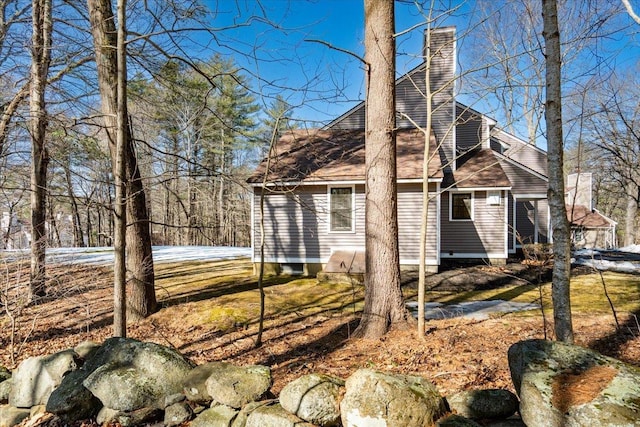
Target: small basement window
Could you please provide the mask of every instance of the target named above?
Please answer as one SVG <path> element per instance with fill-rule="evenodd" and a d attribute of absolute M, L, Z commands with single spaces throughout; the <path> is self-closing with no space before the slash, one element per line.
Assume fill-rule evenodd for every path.
<path fill-rule="evenodd" d="M 450 220 L 466 221 L 473 220 L 473 193 L 451 193 L 450 202 Z"/>
<path fill-rule="evenodd" d="M 354 232 L 354 201 L 355 195 L 354 188 L 350 186 L 351 187 L 329 187 L 329 232 Z"/>

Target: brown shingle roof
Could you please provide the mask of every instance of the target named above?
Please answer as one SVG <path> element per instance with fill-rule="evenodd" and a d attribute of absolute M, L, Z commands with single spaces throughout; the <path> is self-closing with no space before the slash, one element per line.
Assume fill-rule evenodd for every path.
<path fill-rule="evenodd" d="M 511 183 L 501 166 L 498 160 L 491 149 L 483 149 L 481 150 L 475 150 L 465 155 L 465 159 L 460 159 L 458 167 L 453 174 L 453 180 L 445 183 L 445 186 L 450 186 L 455 182 L 455 188 L 468 188 L 511 187 Z"/>
<path fill-rule="evenodd" d="M 571 225 L 589 228 L 609 228 L 613 226 L 612 222 L 608 218 L 601 214 L 596 210 L 592 210 L 582 205 L 574 205 L 576 206 L 566 205 L 567 215 Z"/>
<path fill-rule="evenodd" d="M 365 180 L 365 154 L 364 145 L 365 133 L 361 130 L 296 130 L 286 134 L 277 142 L 270 159 L 264 159 L 248 180 L 249 183 L 261 183 L 268 165 L 269 172 L 267 182 L 272 183 L 280 183 L 361 180 Z M 398 179 L 421 179 L 424 154 L 424 134 L 417 130 L 401 130 L 396 133 L 397 147 L 397 171 Z M 439 178 L 443 177 L 438 155 L 431 157 L 429 164 L 431 178 Z M 430 143 L 431 153 L 435 153 L 436 141 L 433 135 Z"/>

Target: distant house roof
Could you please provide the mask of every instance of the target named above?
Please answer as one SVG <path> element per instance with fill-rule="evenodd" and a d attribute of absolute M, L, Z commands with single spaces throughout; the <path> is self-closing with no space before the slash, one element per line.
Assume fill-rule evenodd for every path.
<path fill-rule="evenodd" d="M 587 228 L 609 228 L 617 224 L 616 222 L 606 217 L 596 210 L 592 210 L 582 205 L 574 205 L 576 206 L 567 205 L 567 216 L 572 226 L 581 226 Z"/>
<path fill-rule="evenodd" d="M 276 183 L 306 183 L 336 181 L 365 181 L 365 132 L 361 130 L 315 130 L 295 130 L 284 135 L 277 143 L 270 157 L 263 159 L 253 174 L 249 177 L 248 182 L 254 184 L 261 183 L 268 168 L 267 182 L 271 184 Z M 396 131 L 397 151 L 397 176 L 398 180 L 422 179 L 425 137 L 423 132 L 413 129 Z M 432 155 L 429 160 L 430 179 L 441 179 L 443 175 L 439 155 Z M 430 152 L 436 154 L 436 140 L 432 134 L 430 145 Z"/>

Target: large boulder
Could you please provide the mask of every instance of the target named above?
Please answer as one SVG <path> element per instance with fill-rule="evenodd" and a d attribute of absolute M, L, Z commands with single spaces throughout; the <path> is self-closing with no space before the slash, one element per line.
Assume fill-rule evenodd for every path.
<path fill-rule="evenodd" d="M 322 427 L 328 427 L 340 424 L 340 405 L 341 392 L 344 388 L 344 381 L 338 378 L 325 375 L 311 374 L 300 377 L 286 385 L 280 392 L 279 399 L 281 406 L 286 410 L 304 420 Z"/>
<path fill-rule="evenodd" d="M 88 375 L 83 381 L 83 385 L 107 407 L 119 411 L 129 412 L 148 407 L 164 408 L 164 397 L 182 392 L 184 379 L 194 366 L 179 353 L 170 348 L 153 343 L 142 342 L 130 339 L 121 339 L 118 345 L 114 345 L 107 360 Z"/>
<path fill-rule="evenodd" d="M 617 360 L 578 346 L 543 340 L 527 340 L 512 345 L 507 353 L 513 382 L 520 399 L 520 411 L 523 422 L 529 427 L 557 427 L 640 426 L 640 369 Z"/>
<path fill-rule="evenodd" d="M 8 401 L 11 406 L 22 408 L 29 408 L 33 406 L 46 404 L 49 397 L 55 388 L 59 386 L 64 376 L 71 371 L 78 369 L 79 361 L 78 357 L 73 350 L 67 350 L 46 356 L 32 357 L 24 360 L 15 371 L 12 377 L 12 385 Z"/>
<path fill-rule="evenodd" d="M 519 402 L 517 396 L 505 389 L 480 389 L 478 390 L 466 390 L 447 397 L 447 401 L 451 410 L 456 413 L 467 418 L 479 420 L 486 419 L 504 419 L 513 415 L 518 409 Z"/>
<path fill-rule="evenodd" d="M 182 392 L 182 384 L 186 375 L 193 366 L 176 351 L 158 345 L 125 338 L 109 338 L 96 350 L 91 345 L 85 346 L 91 349 L 85 352 L 87 358 L 82 367 L 66 376 L 60 385 L 51 395 L 47 403 L 47 411 L 56 414 L 68 422 L 94 417 L 103 406 L 119 411 L 132 411 L 148 406 L 144 404 L 151 402 L 155 405 L 163 405 L 164 395 L 170 395 Z M 109 385 L 107 379 L 114 371 L 114 378 L 122 370 L 126 371 L 131 366 L 142 379 L 141 382 L 148 385 L 147 389 L 137 391 L 141 393 L 151 392 L 154 394 L 144 397 L 133 397 L 135 386 L 131 383 L 116 383 Z M 123 400 L 120 395 L 134 398 L 136 405 L 127 403 L 119 407 L 110 405 Z M 96 390 L 97 396 L 92 392 L 87 385 Z M 99 369 L 101 374 L 90 377 Z"/>
<path fill-rule="evenodd" d="M 272 383 L 271 373 L 269 367 L 257 365 L 239 367 L 223 362 L 215 362 L 210 364 L 211 374 L 205 383 L 207 392 L 212 398 L 217 403 L 239 409 L 246 404 L 260 399 L 268 393 Z"/>
<path fill-rule="evenodd" d="M 445 412 L 446 406 L 442 397 L 433 385 L 423 377 L 402 375 L 392 375 L 365 369 L 359 369 L 346 380 L 346 392 L 340 406 L 343 426 L 348 427 L 370 426 L 419 427 L 426 425 L 430 425 Z"/>

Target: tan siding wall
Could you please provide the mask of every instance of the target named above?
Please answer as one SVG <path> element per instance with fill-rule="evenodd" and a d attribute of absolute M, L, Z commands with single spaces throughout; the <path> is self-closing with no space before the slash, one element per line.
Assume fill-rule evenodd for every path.
<path fill-rule="evenodd" d="M 422 184 L 404 184 L 399 186 L 398 203 L 398 213 L 399 235 L 400 255 L 401 263 L 417 263 L 419 260 L 422 202 Z M 437 246 L 438 242 L 437 223 L 437 199 L 430 200 L 429 217 L 427 228 L 427 252 L 426 254 L 427 264 L 434 265 L 437 261 Z M 430 184 L 430 191 L 435 192 L 435 184 Z"/>
<path fill-rule="evenodd" d="M 329 233 L 327 219 L 327 186 L 306 186 L 296 188 L 295 192 L 277 193 L 268 194 L 265 200 L 265 257 L 268 262 L 298 262 L 302 259 L 306 259 L 310 262 L 326 262 L 330 255 L 332 249 L 364 247 L 364 186 L 356 186 L 355 217 L 355 232 L 345 233 Z M 259 244 L 260 238 L 259 224 L 260 218 L 259 207 L 259 191 L 254 196 L 255 215 L 254 238 L 256 249 L 255 257 L 259 257 Z"/>
<path fill-rule="evenodd" d="M 510 162 L 503 160 L 500 164 L 512 185 L 511 191 L 516 197 L 520 194 L 538 194 L 543 195 L 547 193 L 548 182 L 543 179 Z"/>
<path fill-rule="evenodd" d="M 474 196 L 474 221 L 449 221 L 449 193 L 445 192 L 442 197 L 441 208 L 441 250 L 443 257 L 450 256 L 462 256 L 466 254 L 478 254 L 503 255 L 505 251 L 505 222 L 507 218 L 505 217 L 504 192 L 501 205 L 486 205 L 486 191 L 475 191 Z"/>
<path fill-rule="evenodd" d="M 265 257 L 267 262 L 301 262 L 304 258 L 311 262 L 326 262 L 332 251 L 342 248 L 365 248 L 364 237 L 364 186 L 358 185 L 356 189 L 356 204 L 355 233 L 329 233 L 327 222 L 327 186 L 312 186 L 298 187 L 294 192 L 268 194 L 265 200 L 265 234 L 266 242 Z M 403 263 L 416 263 L 419 258 L 420 214 L 422 207 L 421 184 L 399 184 L 398 204 L 400 257 Z M 437 201 L 433 199 L 429 215 L 429 233 L 427 241 L 427 255 L 428 263 L 433 264 L 437 261 Z M 258 245 L 260 240 L 259 229 L 259 191 L 254 196 L 255 208 L 255 232 L 256 258 L 260 256 Z M 431 191 L 435 191 L 434 184 Z"/>
<path fill-rule="evenodd" d="M 527 144 L 520 140 L 504 132 L 497 132 L 496 137 L 510 145 L 510 148 L 503 154 L 521 164 L 526 166 L 543 175 L 547 176 L 547 154 L 542 150 L 534 146 Z"/>

